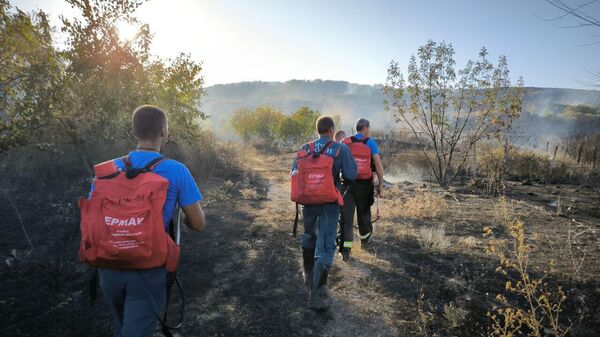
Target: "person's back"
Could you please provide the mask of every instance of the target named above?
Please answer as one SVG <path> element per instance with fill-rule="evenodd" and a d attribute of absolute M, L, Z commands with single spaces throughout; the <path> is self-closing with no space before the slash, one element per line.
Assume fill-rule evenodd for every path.
<path fill-rule="evenodd" d="M 303 275 L 306 285 L 310 287 L 310 293 L 309 308 L 317 310 L 324 310 L 328 308 L 326 287 L 329 269 L 332 265 L 335 252 L 335 244 L 339 210 L 339 204 L 342 200 L 339 191 L 341 186 L 340 173 L 346 181 L 353 181 L 356 176 L 356 164 L 352 157 L 348 148 L 343 144 L 333 141 L 334 131 L 334 123 L 331 117 L 323 116 L 318 119 L 316 124 L 320 138 L 309 144 L 303 145 L 299 151 L 299 156 L 293 165 L 292 172 L 298 173 L 298 161 L 317 156 L 327 156 L 334 160 L 325 162 L 331 163 L 331 175 L 327 174 L 328 179 L 333 179 L 334 184 L 338 198 L 333 198 L 330 202 L 315 204 L 305 204 L 302 209 L 304 229 L 301 242 L 303 251 Z M 294 197 L 294 185 L 291 192 Z M 305 179 L 310 179 L 311 174 L 307 173 L 309 177 Z"/>
<path fill-rule="evenodd" d="M 371 138 L 369 138 L 370 128 L 370 124 L 368 120 L 364 119 L 359 119 L 356 124 L 357 134 L 346 138 L 342 141 L 350 147 L 353 155 L 357 162 L 359 168 L 357 179 L 351 184 L 345 184 L 344 203 L 343 212 L 340 221 L 340 252 L 344 261 L 349 259 L 350 254 L 353 243 L 353 237 L 354 215 L 356 211 L 358 225 L 361 243 L 361 246 L 366 248 L 372 233 L 371 207 L 374 202 L 374 175 L 376 175 L 378 182 L 377 187 L 377 194 L 381 197 L 383 190 L 383 170 L 380 157 L 380 152 L 376 142 Z"/>
<path fill-rule="evenodd" d="M 117 170 L 127 174 L 147 168 L 153 173 L 165 179 L 168 184 L 164 201 L 161 207 L 163 229 L 167 233 L 177 206 L 181 207 L 186 217 L 185 222 L 190 228 L 200 231 L 205 227 L 204 214 L 199 203 L 202 199 L 202 195 L 188 169 L 178 161 L 162 157 L 160 150 L 162 144 L 168 135 L 168 123 L 166 115 L 162 110 L 151 106 L 141 106 L 133 113 L 132 120 L 134 134 L 138 140 L 138 148 L 126 156 L 112 160 Z M 99 268 L 102 289 L 105 298 L 112 311 L 114 324 L 114 335 L 123 337 L 134 336 L 153 336 L 157 322 L 165 304 L 167 269 L 163 266 L 140 270 L 136 269 L 127 270 L 111 268 Z M 91 199 L 94 199 L 94 185 L 92 185 Z"/>

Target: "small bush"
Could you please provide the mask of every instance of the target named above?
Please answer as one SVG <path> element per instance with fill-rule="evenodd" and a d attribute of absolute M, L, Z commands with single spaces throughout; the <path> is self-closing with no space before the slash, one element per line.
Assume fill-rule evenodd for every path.
<path fill-rule="evenodd" d="M 240 191 L 242 198 L 246 200 L 257 201 L 262 199 L 262 198 L 259 194 L 256 189 L 252 188 L 245 188 Z"/>
<path fill-rule="evenodd" d="M 444 304 L 444 311 L 443 316 L 447 321 L 451 328 L 455 328 L 460 327 L 463 323 L 465 319 L 467 312 L 463 309 L 459 307 L 454 306 L 452 302 L 448 304 Z"/>
<path fill-rule="evenodd" d="M 487 246 L 487 252 L 499 258 L 499 265 L 495 271 L 507 278 L 505 285 L 506 294 L 497 294 L 496 299 L 497 305 L 487 314 L 492 324 L 489 335 L 502 337 L 520 335 L 526 328 L 529 332 L 527 336 L 534 336 L 539 337 L 548 335 L 564 337 L 568 335 L 573 325 L 573 321 L 566 321 L 562 315 L 563 305 L 567 300 L 567 294 L 560 285 L 551 286 L 547 280 L 553 268 L 553 263 L 550 264 L 550 270 L 544 270 L 540 276 L 533 274 L 529 265 L 529 257 L 533 250 L 526 235 L 525 223 L 519 219 L 512 204 L 501 198 L 496 208 L 496 216 L 509 236 L 508 240 L 501 241 L 494 237 L 494 230 L 489 227 L 484 228 L 484 236 L 488 239 Z"/>
<path fill-rule="evenodd" d="M 230 180 L 226 180 L 223 184 L 221 188 L 225 193 L 230 194 L 234 192 L 235 188 L 235 184 Z"/>
<path fill-rule="evenodd" d="M 422 249 L 429 251 L 437 250 L 438 251 L 443 251 L 450 247 L 450 238 L 445 235 L 445 230 L 444 226 L 435 226 L 431 227 L 421 227 L 418 234 L 417 239 Z"/>
<path fill-rule="evenodd" d="M 516 180 L 532 179 L 550 183 L 575 183 L 596 184 L 599 180 L 600 172 L 597 166 L 594 170 L 590 165 L 579 165 L 571 158 L 566 158 L 559 154 L 554 160 L 546 154 L 537 152 L 530 150 L 513 150 L 509 150 L 505 171 L 506 178 Z M 498 177 L 500 165 L 503 159 L 503 153 L 500 148 L 489 148 L 483 147 L 478 156 L 479 172 L 478 176 L 484 176 L 492 182 L 498 182 L 500 177 Z M 489 188 L 500 188 L 503 186 L 494 186 Z"/>
<path fill-rule="evenodd" d="M 467 248 L 474 248 L 478 246 L 480 242 L 479 241 L 479 240 L 472 236 L 465 236 L 467 237 L 463 237 L 460 239 L 460 243 Z"/>

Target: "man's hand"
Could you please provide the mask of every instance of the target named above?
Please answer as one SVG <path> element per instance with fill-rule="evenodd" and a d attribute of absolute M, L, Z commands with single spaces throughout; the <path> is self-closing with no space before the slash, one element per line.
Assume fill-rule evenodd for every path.
<path fill-rule="evenodd" d="M 382 181 L 381 183 L 380 181 L 376 188 L 377 194 L 380 198 L 381 197 L 383 196 L 383 192 L 384 188 Z"/>
<path fill-rule="evenodd" d="M 377 177 L 378 184 L 377 187 L 377 192 L 379 197 L 383 196 L 384 183 L 383 174 L 383 169 L 380 156 L 379 154 L 375 154 L 374 156 L 373 154 L 373 160 L 374 160 Z"/>

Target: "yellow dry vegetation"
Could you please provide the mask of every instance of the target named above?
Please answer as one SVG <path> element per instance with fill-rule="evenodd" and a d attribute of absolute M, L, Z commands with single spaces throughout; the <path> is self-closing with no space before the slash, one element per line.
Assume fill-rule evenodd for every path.
<path fill-rule="evenodd" d="M 398 217 L 419 218 L 423 218 L 427 219 L 438 218 L 446 214 L 449 210 L 447 202 L 442 194 L 426 191 L 415 191 L 415 193 L 407 198 L 401 198 L 393 192 L 389 193 L 381 203 L 381 216 L 388 218 Z"/>

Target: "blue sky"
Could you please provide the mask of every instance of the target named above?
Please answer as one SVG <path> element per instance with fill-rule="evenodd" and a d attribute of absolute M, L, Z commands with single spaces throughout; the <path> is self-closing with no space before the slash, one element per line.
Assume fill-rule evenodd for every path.
<path fill-rule="evenodd" d="M 429 39 L 453 43 L 456 54 L 457 66 L 462 66 L 470 58 L 475 58 L 480 48 L 486 46 L 492 58 L 506 54 L 514 80 L 521 74 L 527 86 L 584 88 L 591 79 L 588 71 L 600 71 L 600 45 L 582 46 L 600 40 L 600 29 L 567 29 L 559 27 L 573 22 L 550 22 L 543 20 L 558 16 L 560 12 L 542 0 L 452 1 L 448 0 L 414 1 L 327 1 L 151 0 L 139 9 L 137 14 L 142 21 L 149 23 L 154 36 L 153 51 L 162 57 L 172 57 L 181 52 L 190 53 L 194 59 L 203 62 L 206 85 L 245 81 L 283 81 L 291 79 L 321 79 L 342 80 L 365 84 L 384 83 L 387 67 L 391 59 L 399 61 L 405 71 L 410 56 Z M 19 0 L 12 3 L 25 10 L 43 9 L 57 19 L 58 14 L 72 15 L 72 11 L 62 0 Z M 600 2 L 588 9 L 600 18 Z"/>

